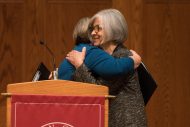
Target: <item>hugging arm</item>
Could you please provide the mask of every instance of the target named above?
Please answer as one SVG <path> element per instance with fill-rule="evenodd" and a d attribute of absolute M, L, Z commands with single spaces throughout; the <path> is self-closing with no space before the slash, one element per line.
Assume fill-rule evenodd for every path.
<path fill-rule="evenodd" d="M 97 74 L 104 78 L 111 77 L 119 75 L 126 74 L 134 70 L 134 63 L 133 59 L 129 57 L 119 58 L 115 58 L 104 51 L 96 47 L 90 47 L 92 48 L 88 48 L 86 55 L 80 55 L 85 53 L 78 51 L 74 50 L 67 54 L 67 55 L 66 59 L 68 60 L 77 68 L 82 64 L 81 60 L 83 61 L 84 59 L 84 64 L 93 72 L 96 74 Z M 85 58 L 85 59 L 83 58 L 84 56 Z"/>
<path fill-rule="evenodd" d="M 114 82 L 114 78 L 112 81 L 112 79 L 108 80 L 107 78 L 107 80 L 100 77 L 94 76 L 95 75 L 91 72 L 90 71 L 86 66 L 87 65 L 83 64 L 78 68 L 77 68 L 75 72 L 73 74 L 73 81 L 88 83 L 90 83 L 99 85 L 103 85 L 109 87 L 109 90 L 111 94 L 120 87 L 121 87 L 121 86 L 120 82 L 119 84 L 112 83 Z"/>
<path fill-rule="evenodd" d="M 136 63 L 134 59 L 129 57 L 117 58 L 115 58 L 104 51 L 96 47 L 88 45 L 80 45 L 79 45 L 75 47 L 75 49 L 68 53 L 66 58 L 69 62 L 68 61 L 66 65 L 62 65 L 62 68 L 64 69 L 61 69 L 62 73 L 61 79 L 65 79 L 66 76 L 66 80 L 70 80 L 72 75 L 76 68 L 80 67 L 83 63 L 93 72 L 98 75 L 104 78 L 107 78 L 120 75 L 126 74 L 134 70 L 134 63 Z M 85 49 L 86 55 L 84 52 L 80 52 L 84 46 L 88 47 L 87 48 L 87 52 Z M 138 55 L 139 54 L 135 55 L 138 56 Z"/>
<path fill-rule="evenodd" d="M 96 84 L 100 85 L 104 82 L 100 82 L 102 81 L 96 79 L 92 74 L 88 68 L 85 64 L 83 64 L 74 71 L 76 72 L 74 72 L 72 77 L 74 81 L 76 81 L 88 83 Z"/>

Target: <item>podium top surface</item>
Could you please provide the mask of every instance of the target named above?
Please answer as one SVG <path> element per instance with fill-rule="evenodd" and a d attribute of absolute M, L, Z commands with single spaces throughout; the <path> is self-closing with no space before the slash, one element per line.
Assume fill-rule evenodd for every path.
<path fill-rule="evenodd" d="M 7 91 L 8 93 L 17 94 L 38 94 L 55 95 L 74 95 L 97 96 L 103 96 L 108 95 L 108 87 L 105 86 L 92 84 L 79 82 L 70 81 L 62 80 L 43 80 L 45 81 L 29 82 L 17 83 L 13 84 L 9 84 L 7 87 Z"/>

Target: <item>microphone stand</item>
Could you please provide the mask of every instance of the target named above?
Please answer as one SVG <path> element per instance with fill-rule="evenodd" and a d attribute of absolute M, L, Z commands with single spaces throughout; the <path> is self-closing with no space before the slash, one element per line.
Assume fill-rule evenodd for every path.
<path fill-rule="evenodd" d="M 45 47 L 48 51 L 52 57 L 53 70 L 52 74 L 53 72 L 53 80 L 57 80 L 58 78 L 58 68 L 56 68 L 55 57 L 53 53 L 50 49 L 45 42 L 41 41 L 40 40 L 40 44 L 44 46 L 45 46 Z"/>

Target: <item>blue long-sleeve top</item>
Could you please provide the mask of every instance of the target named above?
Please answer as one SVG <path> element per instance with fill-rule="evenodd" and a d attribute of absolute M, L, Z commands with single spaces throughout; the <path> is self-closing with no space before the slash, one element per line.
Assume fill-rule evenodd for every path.
<path fill-rule="evenodd" d="M 86 44 L 81 43 L 81 44 L 76 45 L 73 50 L 82 51 L 83 46 L 84 47 L 86 47 L 86 53 L 84 63 L 91 71 L 100 76 L 104 78 L 106 78 L 114 76 L 128 73 L 133 70 L 134 64 L 134 62 L 132 58 L 128 57 L 119 58 L 115 58 L 107 53 L 101 49 L 97 47 Z M 58 70 L 58 77 L 59 79 L 68 80 L 72 80 L 72 76 L 75 70 L 76 70 L 75 68 L 68 60 L 64 59 L 61 63 Z"/>

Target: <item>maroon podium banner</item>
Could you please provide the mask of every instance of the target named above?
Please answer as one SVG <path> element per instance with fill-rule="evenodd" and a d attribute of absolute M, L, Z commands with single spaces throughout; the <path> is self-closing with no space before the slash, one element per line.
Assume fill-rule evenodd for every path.
<path fill-rule="evenodd" d="M 77 96 L 57 96 L 35 95 L 13 95 L 11 101 L 12 105 L 11 106 L 11 127 L 104 127 L 104 107 L 105 97 L 99 97 Z"/>

